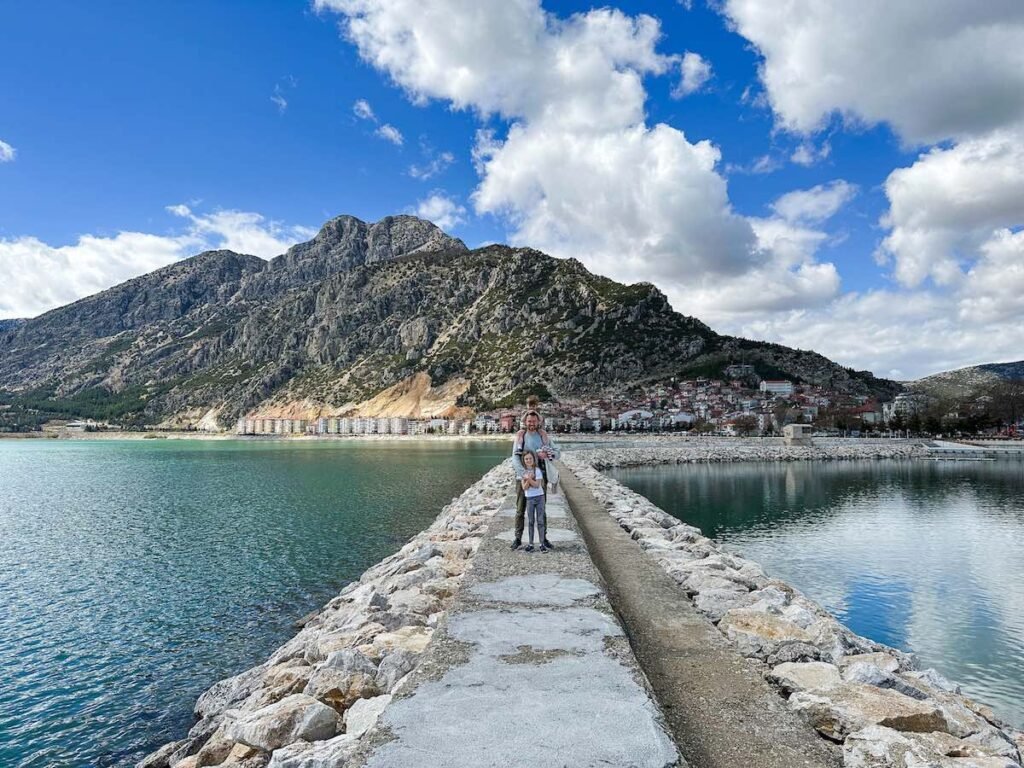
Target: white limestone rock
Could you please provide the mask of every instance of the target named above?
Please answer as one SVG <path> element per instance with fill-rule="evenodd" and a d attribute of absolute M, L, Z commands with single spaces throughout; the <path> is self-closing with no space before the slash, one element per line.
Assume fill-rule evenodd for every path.
<path fill-rule="evenodd" d="M 813 646 L 815 638 L 810 632 L 780 617 L 747 608 L 728 610 L 717 626 L 735 646 L 742 655 L 764 660 L 781 647 L 791 643 L 804 643 Z"/>
<path fill-rule="evenodd" d="M 800 663 L 783 663 L 776 666 L 768 673 L 767 678 L 789 693 L 800 691 L 815 691 L 831 688 L 841 683 L 842 679 L 838 668 L 834 665 L 823 662 L 812 661 Z"/>
<path fill-rule="evenodd" d="M 900 731 L 925 732 L 946 730 L 946 723 L 941 711 L 933 702 L 917 700 L 893 691 L 855 683 L 843 682 L 824 691 L 804 691 L 794 693 L 789 700 L 791 708 L 802 715 L 823 736 L 841 742 L 850 734 L 873 725 L 880 725 Z"/>
<path fill-rule="evenodd" d="M 251 713 L 244 714 L 227 726 L 226 732 L 230 739 L 264 751 L 270 752 L 299 740 L 314 741 L 330 738 L 336 734 L 341 718 L 332 708 L 312 697 L 304 694 L 294 694 L 278 702 Z"/>
<path fill-rule="evenodd" d="M 900 664 L 899 660 L 889 653 L 881 652 L 875 652 L 871 653 L 856 654 L 843 657 L 838 661 L 840 669 L 844 669 L 850 665 L 861 662 L 865 662 L 873 665 L 885 672 L 892 673 L 898 672 L 900 668 Z"/>
<path fill-rule="evenodd" d="M 313 742 L 299 741 L 275 751 L 272 756 L 267 768 L 341 768 L 358 747 L 359 741 L 357 737 L 350 734 L 342 734 L 325 741 Z"/>
<path fill-rule="evenodd" d="M 358 737 L 374 726 L 381 714 L 393 698 L 389 693 L 369 699 L 362 699 L 356 702 L 346 711 L 344 719 L 346 735 Z"/>

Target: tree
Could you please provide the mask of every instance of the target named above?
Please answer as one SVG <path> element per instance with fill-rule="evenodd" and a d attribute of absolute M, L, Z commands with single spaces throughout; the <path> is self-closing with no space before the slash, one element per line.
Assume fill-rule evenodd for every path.
<path fill-rule="evenodd" d="M 993 420 L 1001 426 L 1007 427 L 1018 424 L 1024 415 L 1024 380 L 1002 380 L 990 386 L 988 390 L 989 399 L 988 404 L 988 411 Z"/>
<path fill-rule="evenodd" d="M 758 422 L 756 417 L 751 415 L 739 416 L 734 421 L 734 428 L 740 435 L 748 436 L 758 431 Z"/>

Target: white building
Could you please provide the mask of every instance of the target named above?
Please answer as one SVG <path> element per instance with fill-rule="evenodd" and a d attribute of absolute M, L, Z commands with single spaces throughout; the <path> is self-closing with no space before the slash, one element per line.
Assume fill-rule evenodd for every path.
<path fill-rule="evenodd" d="M 785 380 L 763 380 L 760 384 L 760 391 L 774 395 L 787 396 L 792 395 L 794 391 L 794 386 L 792 382 Z"/>

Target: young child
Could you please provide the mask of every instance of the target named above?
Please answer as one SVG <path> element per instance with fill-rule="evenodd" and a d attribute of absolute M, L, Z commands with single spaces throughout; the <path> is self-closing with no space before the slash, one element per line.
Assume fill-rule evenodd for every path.
<path fill-rule="evenodd" d="M 539 536 L 540 552 L 545 552 L 549 550 L 546 544 L 546 521 L 545 498 L 543 486 L 543 476 L 536 453 L 531 450 L 524 450 L 522 457 L 523 466 L 526 470 L 521 481 L 526 499 L 526 510 L 529 527 L 529 542 L 524 551 L 533 552 L 533 547 L 535 527 Z"/>

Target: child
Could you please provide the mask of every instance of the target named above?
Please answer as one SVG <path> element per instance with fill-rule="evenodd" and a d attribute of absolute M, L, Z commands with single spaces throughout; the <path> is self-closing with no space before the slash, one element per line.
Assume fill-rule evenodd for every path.
<path fill-rule="evenodd" d="M 546 541 L 546 524 L 545 495 L 543 487 L 543 476 L 536 453 L 531 450 L 523 450 L 522 461 L 525 471 L 521 482 L 526 500 L 526 509 L 529 525 L 529 542 L 524 551 L 533 552 L 533 547 L 535 527 L 539 535 L 540 551 L 545 552 L 549 550 Z"/>

